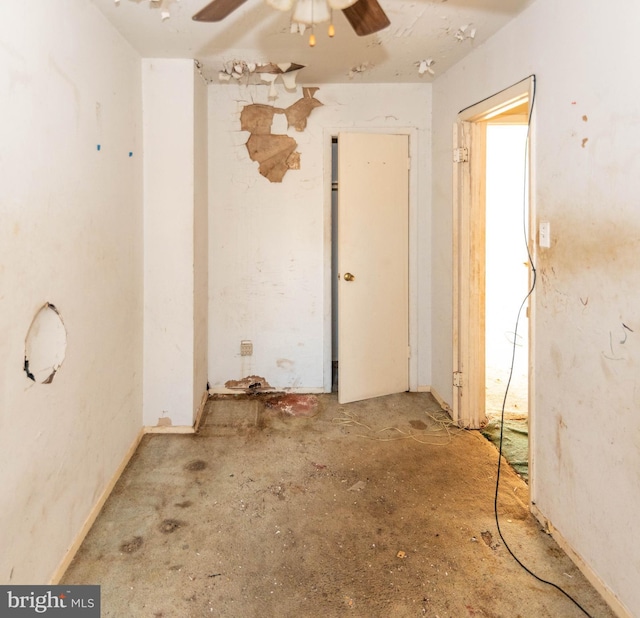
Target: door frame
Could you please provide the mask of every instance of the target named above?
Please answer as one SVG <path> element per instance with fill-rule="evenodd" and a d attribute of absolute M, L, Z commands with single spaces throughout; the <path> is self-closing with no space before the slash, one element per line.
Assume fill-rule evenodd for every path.
<path fill-rule="evenodd" d="M 333 223 L 331 214 L 332 180 L 332 139 L 342 132 L 359 133 L 369 133 L 407 135 L 409 143 L 409 155 L 411 162 L 409 173 L 409 232 L 408 245 L 409 291 L 408 307 L 409 313 L 409 344 L 411 351 L 409 359 L 409 390 L 413 392 L 418 390 L 418 245 L 418 207 L 418 130 L 413 127 L 379 128 L 348 126 L 324 127 L 323 134 L 324 157 L 324 285 L 323 384 L 324 392 L 331 392 L 332 384 L 332 298 L 331 282 L 332 272 L 331 256 Z"/>
<path fill-rule="evenodd" d="M 453 374 L 454 380 L 452 418 L 461 428 L 480 429 L 486 421 L 485 408 L 486 391 L 485 376 L 485 236 L 486 216 L 485 212 L 486 188 L 486 122 L 528 100 L 530 106 L 533 100 L 534 77 L 528 78 L 460 112 L 453 128 L 453 148 L 458 158 L 467 160 L 453 163 Z M 529 402 L 530 443 L 529 454 L 533 452 L 532 443 L 534 434 L 531 430 L 534 416 L 533 404 L 534 382 L 534 304 L 529 296 Z M 535 256 L 534 228 L 535 210 L 533 190 L 532 139 L 528 140 L 529 183 L 528 189 L 529 205 L 528 222 L 530 255 Z M 530 475 L 533 463 L 530 458 Z"/>

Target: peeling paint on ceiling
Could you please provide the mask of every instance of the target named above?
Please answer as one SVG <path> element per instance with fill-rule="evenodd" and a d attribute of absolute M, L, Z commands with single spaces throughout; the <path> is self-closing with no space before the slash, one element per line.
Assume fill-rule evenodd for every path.
<path fill-rule="evenodd" d="M 237 58 L 251 58 L 254 63 L 288 62 L 292 58 L 304 66 L 297 81 L 308 84 L 337 83 L 347 82 L 355 76 L 360 83 L 420 82 L 435 79 L 431 71 L 418 72 L 416 62 L 431 58 L 441 74 L 498 30 L 530 4 L 532 0 L 429 0 L 378 0 L 391 21 L 391 26 L 373 36 L 357 37 L 341 11 L 335 13 L 336 36 L 329 39 L 321 23 L 316 29 L 317 46 L 310 49 L 306 38 L 292 32 L 290 14 L 275 10 L 260 0 L 249 0 L 220 23 L 196 23 L 190 18 L 206 4 L 208 0 L 161 0 L 154 2 L 147 0 L 92 0 L 124 37 L 145 57 L 174 58 L 194 58 L 201 63 L 203 75 L 207 80 L 217 82 L 221 67 Z M 367 70 L 352 74 L 352 69 L 366 64 Z M 170 12 L 170 18 L 162 19 L 162 11 Z"/>

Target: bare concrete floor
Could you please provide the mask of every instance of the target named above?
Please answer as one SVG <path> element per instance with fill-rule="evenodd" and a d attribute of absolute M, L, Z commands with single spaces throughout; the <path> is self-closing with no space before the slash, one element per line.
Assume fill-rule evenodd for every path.
<path fill-rule="evenodd" d="M 320 395 L 315 417 L 293 417 L 278 409 L 263 406 L 267 395 L 212 400 L 198 435 L 146 435 L 64 578 L 63 584 L 101 584 L 103 616 L 168 618 L 237 617 L 438 617 L 571 618 L 585 615 L 557 591 L 536 581 L 514 562 L 498 536 L 492 511 L 497 461 L 496 449 L 477 433 L 447 428 L 446 417 L 429 395 L 407 393 L 339 407 L 335 395 Z M 596 618 L 614 616 L 572 563 L 527 511 L 527 485 L 507 467 L 503 467 L 500 504 L 501 525 L 508 543 L 525 563 L 541 576 L 560 584 Z"/>

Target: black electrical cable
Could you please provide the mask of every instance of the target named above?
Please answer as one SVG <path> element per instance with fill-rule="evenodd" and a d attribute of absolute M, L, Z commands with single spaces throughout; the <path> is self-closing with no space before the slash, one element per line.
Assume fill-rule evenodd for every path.
<path fill-rule="evenodd" d="M 531 111 L 533 108 L 533 98 L 535 98 L 535 75 L 531 74 L 518 82 L 512 85 L 492 94 L 477 102 L 464 108 L 457 113 L 461 114 L 466 111 L 475 106 L 485 102 L 502 93 L 509 89 L 514 87 L 521 83 L 530 79 L 533 79 L 534 89 L 532 100 L 532 104 L 530 108 L 529 119 L 529 127 L 530 125 L 531 115 Z"/>
<path fill-rule="evenodd" d="M 525 245 L 532 273 L 531 285 L 519 308 L 516 319 L 509 376 L 506 386 L 501 411 L 499 451 L 497 474 L 494 501 L 494 512 L 497 531 L 505 547 L 517 563 L 529 574 L 542 583 L 553 587 L 575 604 L 588 618 L 593 618 L 581 604 L 558 585 L 542 578 L 529 569 L 515 554 L 509 546 L 504 537 L 500 527 L 498 509 L 498 499 L 502 459 L 504 424 L 505 409 L 510 385 L 514 370 L 519 323 L 521 314 L 535 288 L 537 279 L 537 273 L 534 261 L 528 244 L 528 230 L 526 209 L 528 185 L 525 181 L 523 196 L 523 221 Z M 525 179 L 527 176 L 529 146 L 531 134 L 531 122 L 536 93 L 536 75 L 531 75 L 533 86 L 527 124 L 527 133 L 525 143 Z"/>

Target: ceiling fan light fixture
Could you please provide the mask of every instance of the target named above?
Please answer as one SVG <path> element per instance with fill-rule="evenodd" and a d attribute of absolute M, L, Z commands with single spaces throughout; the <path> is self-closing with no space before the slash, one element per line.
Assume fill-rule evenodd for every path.
<path fill-rule="evenodd" d="M 292 17 L 293 21 L 311 26 L 315 24 L 325 22 L 330 20 L 330 10 L 326 0 L 297 0 Z"/>
<path fill-rule="evenodd" d="M 291 32 L 304 32 L 304 27 L 331 20 L 331 10 L 342 10 L 347 20 L 357 36 L 366 36 L 379 32 L 390 25 L 390 21 L 377 0 L 265 0 L 269 5 L 279 10 L 288 11 L 293 7 Z M 219 22 L 244 4 L 247 0 L 211 0 L 206 6 L 193 16 L 193 20 L 203 22 Z M 468 33 L 470 39 L 475 35 L 475 28 Z M 335 33 L 335 28 L 330 26 L 330 31 Z M 465 33 L 469 26 L 464 27 Z M 159 0 L 162 2 L 171 0 Z M 132 0 L 138 2 L 142 0 Z"/>

